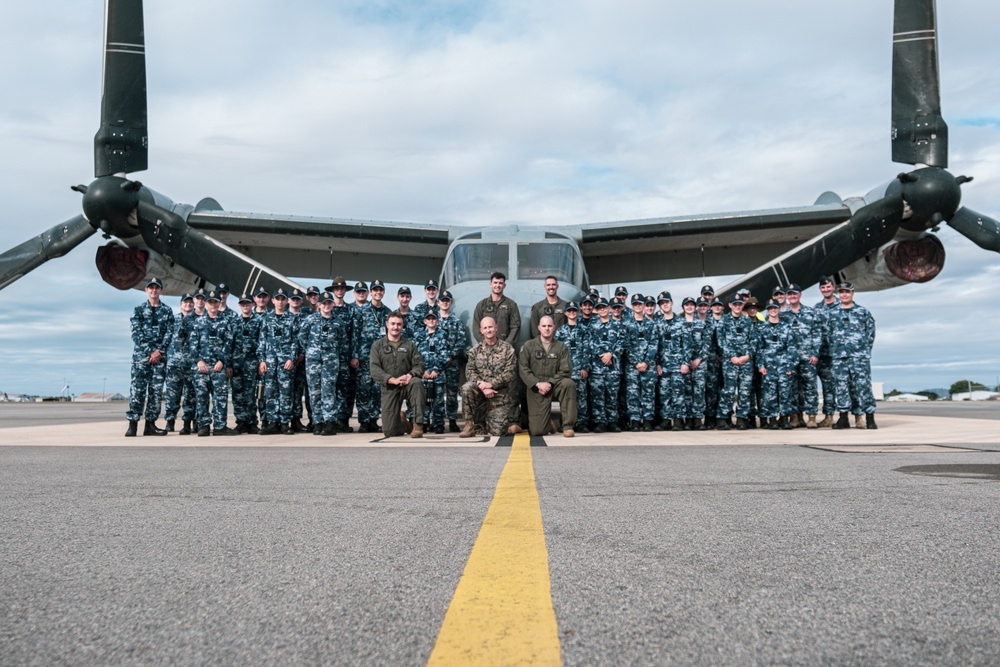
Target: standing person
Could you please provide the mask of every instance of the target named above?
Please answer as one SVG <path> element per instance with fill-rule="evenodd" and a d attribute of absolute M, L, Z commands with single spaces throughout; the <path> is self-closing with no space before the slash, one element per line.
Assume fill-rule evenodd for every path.
<path fill-rule="evenodd" d="M 830 312 L 827 321 L 827 335 L 829 340 L 837 393 L 836 401 L 839 418 L 832 428 L 841 429 L 850 427 L 849 411 L 855 414 L 855 427 L 861 429 L 877 429 L 875 419 L 876 403 L 872 392 L 871 373 L 871 355 L 875 337 L 875 320 L 866 308 L 855 303 L 853 283 L 844 282 L 837 285 L 837 293 L 841 304 L 840 309 Z"/>
<path fill-rule="evenodd" d="M 241 434 L 259 434 L 258 421 L 257 389 L 259 376 L 260 356 L 259 349 L 261 328 L 265 317 L 254 312 L 254 305 L 249 295 L 244 293 L 239 300 L 240 315 L 231 324 L 233 335 L 232 369 L 231 385 L 233 408 L 236 420 L 236 431 Z"/>
<path fill-rule="evenodd" d="M 357 375 L 360 359 L 355 357 L 354 348 L 354 336 L 361 326 L 361 312 L 368 304 L 368 296 L 369 292 L 367 284 L 363 281 L 357 281 L 354 286 L 353 293 L 353 301 L 348 306 L 352 321 L 351 327 L 352 334 L 348 344 L 350 349 L 348 362 L 349 376 L 347 388 L 344 394 L 344 406 L 343 411 L 347 418 L 347 427 L 344 431 L 351 431 L 354 429 L 349 426 L 349 419 L 354 413 L 356 400 L 357 382 Z M 365 424 L 359 422 L 359 433 Z"/>
<path fill-rule="evenodd" d="M 254 312 L 256 315 L 263 316 L 269 311 L 270 301 L 270 295 L 267 289 L 262 286 L 253 293 L 254 308 Z"/>
<path fill-rule="evenodd" d="M 403 336 L 404 318 L 399 312 L 392 312 L 386 320 L 386 335 L 374 342 L 371 347 L 369 364 L 372 380 L 378 383 L 381 389 L 382 432 L 388 437 L 400 436 L 409 431 L 411 438 L 421 438 L 423 434 L 424 408 L 426 401 L 425 389 L 421 380 L 425 369 L 423 360 L 415 345 Z M 414 419 L 411 427 L 401 409 L 404 399 L 413 411 Z"/>
<path fill-rule="evenodd" d="M 418 332 L 413 341 L 416 345 L 424 362 L 425 368 L 422 378 L 428 403 L 424 416 L 424 430 L 433 429 L 436 434 L 444 433 L 445 409 L 445 387 L 446 381 L 445 370 L 452 357 L 452 345 L 447 332 L 439 328 L 439 318 L 433 309 L 428 309 L 424 315 L 424 329 Z"/>
<path fill-rule="evenodd" d="M 333 316 L 335 295 L 327 290 L 321 294 L 319 300 L 319 311 L 306 316 L 302 321 L 298 334 L 299 349 L 304 351 L 305 359 L 304 367 L 307 377 L 314 418 L 312 433 L 319 436 L 334 436 L 337 432 L 342 399 L 338 384 L 342 356 L 337 348 L 344 337 L 343 321 Z"/>
<path fill-rule="evenodd" d="M 705 319 L 698 316 L 697 309 L 697 301 L 692 297 L 686 297 L 682 302 L 683 315 L 680 323 L 686 330 L 691 342 L 691 358 L 688 364 L 690 371 L 684 378 L 685 396 L 684 400 L 685 410 L 684 416 L 691 430 L 705 430 L 703 419 L 705 413 L 706 361 L 710 352 L 711 342 L 710 338 L 711 332 Z M 704 308 L 707 315 L 707 301 Z"/>
<path fill-rule="evenodd" d="M 195 313 L 196 317 L 200 317 L 206 314 L 205 298 L 207 293 L 204 288 L 200 288 L 194 292 L 193 296 L 195 308 Z"/>
<path fill-rule="evenodd" d="M 167 367 L 166 353 L 169 348 L 174 327 L 174 316 L 170 307 L 161 303 L 162 283 L 158 278 L 152 277 L 145 288 L 147 299 L 142 305 L 136 307 L 130 320 L 134 348 L 132 358 L 129 408 L 126 414 L 129 424 L 125 436 L 132 437 L 137 435 L 138 420 L 145 415 L 144 435 L 162 436 L 167 434 L 166 430 L 158 428 L 155 423 L 160 413 L 160 405 Z"/>
<path fill-rule="evenodd" d="M 196 397 L 198 436 L 223 436 L 238 435 L 237 431 L 228 428 L 227 419 L 229 396 L 229 379 L 225 370 L 230 367 L 230 357 L 232 346 L 231 318 L 223 316 L 219 313 L 220 297 L 215 291 L 210 291 L 206 298 L 206 315 L 196 320 L 190 343 L 190 356 L 194 363 L 194 384 Z"/>
<path fill-rule="evenodd" d="M 789 415 L 794 414 L 797 409 L 794 396 L 794 391 L 796 368 L 799 364 L 799 353 L 796 346 L 796 337 L 785 311 L 781 313 L 781 304 L 776 300 L 771 300 L 766 305 L 767 319 L 757 327 L 758 346 L 755 361 L 762 379 L 762 391 L 760 407 L 761 428 L 780 429 L 794 429 L 789 420 Z"/>
<path fill-rule="evenodd" d="M 348 407 L 348 396 L 351 390 L 352 370 L 351 364 L 354 330 L 356 319 L 354 308 L 346 302 L 345 297 L 349 286 L 343 276 L 336 276 L 327 292 L 333 295 L 332 317 L 338 322 L 338 335 L 335 343 L 336 353 L 338 357 L 338 367 L 336 381 L 338 399 L 336 403 L 337 414 L 333 418 L 335 431 L 343 432 L 354 432 L 349 422 L 353 407 Z"/>
<path fill-rule="evenodd" d="M 435 279 L 429 279 L 424 287 L 425 301 L 412 308 L 419 321 L 423 321 L 427 312 L 433 311 L 440 316 L 438 300 L 439 296 L 439 287 Z"/>
<path fill-rule="evenodd" d="M 497 271 L 490 275 L 490 295 L 479 302 L 474 310 L 472 325 L 473 335 L 477 342 L 484 340 L 480 325 L 483 318 L 488 317 L 493 320 L 496 327 L 497 336 L 516 349 L 521 326 L 520 312 L 517 304 L 511 299 L 504 295 L 506 280 L 505 274 Z"/>
<path fill-rule="evenodd" d="M 818 380 L 817 371 L 822 335 L 822 315 L 801 303 L 801 289 L 798 284 L 792 283 L 787 288 L 786 302 L 787 306 L 782 317 L 790 323 L 799 357 L 793 380 L 792 396 L 797 408 L 789 420 L 792 427 L 817 428 L 816 417 L 819 409 L 818 400 Z"/>
<path fill-rule="evenodd" d="M 621 355 L 624 348 L 624 334 L 621 324 L 611 318 L 609 304 L 606 299 L 600 298 L 595 305 L 596 321 L 592 323 L 590 333 L 592 358 L 591 389 L 591 408 L 595 434 L 607 431 L 622 432 L 618 422 L 618 390 L 621 371 Z"/>
<path fill-rule="evenodd" d="M 657 376 L 656 371 L 656 362 L 659 352 L 659 331 L 654 321 L 645 317 L 645 300 L 643 295 L 636 293 L 631 298 L 632 316 L 624 322 L 625 339 L 624 348 L 627 361 L 625 366 L 626 408 L 631 431 L 652 431 L 652 423 L 655 413 Z"/>
<path fill-rule="evenodd" d="M 530 310 L 529 335 L 532 339 L 538 335 L 538 325 L 542 317 L 547 315 L 551 317 L 557 329 L 567 321 L 564 313 L 567 302 L 558 295 L 559 282 L 555 276 L 549 275 L 544 281 L 545 298 L 534 304 Z"/>
<path fill-rule="evenodd" d="M 554 339 L 555 325 L 552 316 L 542 315 L 538 325 L 538 337 L 530 339 L 521 349 L 518 358 L 518 370 L 522 381 L 527 388 L 529 431 L 531 435 L 543 435 L 557 430 L 551 420 L 551 406 L 553 399 L 559 402 L 564 437 L 573 437 L 577 417 L 576 402 L 576 387 L 571 378 L 572 372 L 571 354 L 565 344 Z"/>
<path fill-rule="evenodd" d="M 297 338 L 297 318 L 286 311 L 288 300 L 283 288 L 278 288 L 272 297 L 274 310 L 269 312 L 262 323 L 259 346 L 261 357 L 259 372 L 263 377 L 265 410 L 263 416 L 264 423 L 259 435 L 273 435 L 278 434 L 293 435 L 295 431 L 291 424 L 293 405 L 294 374 L 299 353 Z"/>
<path fill-rule="evenodd" d="M 306 293 L 306 304 L 304 304 L 302 309 L 304 313 L 309 314 L 319 312 L 319 300 L 321 293 L 317 285 L 307 287 Z"/>
<path fill-rule="evenodd" d="M 592 362 L 590 347 L 589 327 L 579 324 L 578 317 L 581 309 L 575 302 L 569 301 L 563 311 L 568 321 L 557 329 L 555 338 L 566 345 L 571 355 L 572 372 L 571 377 L 576 387 L 577 409 L 577 415 L 574 430 L 587 433 L 590 420 L 589 402 L 588 398 L 589 386 L 588 380 Z"/>
<path fill-rule="evenodd" d="M 748 427 L 747 423 L 754 372 L 753 355 L 756 344 L 754 338 L 755 326 L 743 313 L 744 297 L 737 293 L 730 302 L 730 315 L 723 316 L 717 329 L 718 342 L 721 349 L 723 384 L 720 394 L 717 416 L 719 430 L 727 430 L 731 427 L 729 419 L 735 410 L 737 419 L 737 428 L 743 430 Z"/>
<path fill-rule="evenodd" d="M 459 388 L 461 372 L 466 363 L 467 339 L 467 331 L 459 318 L 452 314 L 453 298 L 449 290 L 443 290 L 437 302 L 439 309 L 439 328 L 446 333 L 449 343 L 451 356 L 445 370 L 446 411 L 447 415 L 449 432 L 457 433 L 461 431 L 457 425 Z"/>
<path fill-rule="evenodd" d="M 194 321 L 194 303 L 192 294 L 185 294 L 180 301 L 180 315 L 175 318 L 171 340 L 167 355 L 166 378 L 164 394 L 166 426 L 166 432 L 174 431 L 176 417 L 183 403 L 183 426 L 177 435 L 190 435 L 192 431 L 192 424 L 195 418 L 195 400 L 193 382 L 192 362 L 189 356 L 189 343 Z"/>
<path fill-rule="evenodd" d="M 818 316 L 821 342 L 816 369 L 822 387 L 823 401 L 823 420 L 818 424 L 819 428 L 832 428 L 836 402 L 836 384 L 832 369 L 833 365 L 827 333 L 827 325 L 826 321 L 831 312 L 840 307 L 840 302 L 837 296 L 834 280 L 829 276 L 822 276 L 819 282 L 819 289 L 823 298 L 813 307 Z"/>
<path fill-rule="evenodd" d="M 360 433 L 379 433 L 378 422 L 381 404 L 379 383 L 373 381 L 370 368 L 371 350 L 374 343 L 387 335 L 387 322 L 390 312 L 382 302 L 385 292 L 385 287 L 381 280 L 372 280 L 370 290 L 371 302 L 357 311 L 352 344 L 353 350 L 351 365 L 357 369 L 356 378 L 356 398 Z"/>
<path fill-rule="evenodd" d="M 518 433 L 522 430 L 517 423 L 511 420 L 511 404 L 515 401 L 514 380 L 516 372 L 516 355 L 512 345 L 498 338 L 496 321 L 487 316 L 479 322 L 481 340 L 469 351 L 466 369 L 467 381 L 461 388 L 462 406 L 465 423 L 459 437 L 471 437 L 479 430 L 495 436 Z"/>
<path fill-rule="evenodd" d="M 306 376 L 304 350 L 300 348 L 300 353 L 295 362 L 296 366 L 294 371 L 293 390 L 292 427 L 298 433 L 308 432 L 312 430 L 312 408 L 308 392 L 308 384 Z M 305 300 L 305 294 L 296 287 L 289 293 L 288 304 L 288 313 L 296 319 L 296 331 L 300 327 L 307 313 L 303 309 L 303 304 Z M 311 425 L 306 426 L 302 420 L 303 412 L 303 404 Z"/>
<path fill-rule="evenodd" d="M 685 404 L 685 377 L 690 371 L 689 363 L 692 357 L 692 348 L 691 339 L 682 323 L 683 318 L 676 316 L 672 309 L 672 295 L 665 291 L 658 294 L 657 301 L 661 311 L 657 321 L 659 344 L 659 351 L 656 363 L 656 372 L 658 379 L 660 422 L 658 430 L 671 430 L 680 431 L 684 429 Z"/>

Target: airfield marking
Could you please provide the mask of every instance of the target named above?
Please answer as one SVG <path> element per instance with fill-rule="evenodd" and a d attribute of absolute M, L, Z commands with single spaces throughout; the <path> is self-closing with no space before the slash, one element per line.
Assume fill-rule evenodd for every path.
<path fill-rule="evenodd" d="M 535 483 L 529 435 L 522 433 L 516 436 L 490 505 L 440 629 L 427 665 L 453 665 L 458 664 L 499 665 L 504 664 L 561 665 L 560 648 L 557 624 L 551 596 L 548 559 L 538 493 Z"/>

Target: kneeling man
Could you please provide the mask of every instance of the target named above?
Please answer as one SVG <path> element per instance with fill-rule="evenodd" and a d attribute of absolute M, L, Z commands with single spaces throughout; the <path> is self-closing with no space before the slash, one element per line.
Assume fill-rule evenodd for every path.
<path fill-rule="evenodd" d="M 564 437 L 573 437 L 577 413 L 576 387 L 572 377 L 572 360 L 568 347 L 563 343 L 554 339 L 555 325 L 552 316 L 542 316 L 537 327 L 539 336 L 526 342 L 520 351 L 518 363 L 519 374 L 527 389 L 529 431 L 531 435 L 542 435 L 554 431 L 554 425 L 550 426 L 551 405 L 554 399 L 559 402 L 562 419 L 562 428 Z"/>
<path fill-rule="evenodd" d="M 522 428 L 511 419 L 512 407 L 516 398 L 514 378 L 517 371 L 517 358 L 513 347 L 505 341 L 498 338 L 496 321 L 490 317 L 484 317 L 480 322 L 480 329 L 483 339 L 469 350 L 466 369 L 467 381 L 460 389 L 465 426 L 459 437 L 472 437 L 478 430 L 496 436 L 519 433 Z"/>
<path fill-rule="evenodd" d="M 423 434 L 424 410 L 426 402 L 425 390 L 421 380 L 425 367 L 423 360 L 415 344 L 402 336 L 404 325 L 404 316 L 396 310 L 388 316 L 386 323 L 386 335 L 374 342 L 370 350 L 370 372 L 372 380 L 381 386 L 381 412 L 383 433 L 389 437 L 402 435 L 409 430 L 404 414 L 401 410 L 404 398 L 412 409 L 414 420 L 410 434 L 412 438 L 421 438 Z"/>

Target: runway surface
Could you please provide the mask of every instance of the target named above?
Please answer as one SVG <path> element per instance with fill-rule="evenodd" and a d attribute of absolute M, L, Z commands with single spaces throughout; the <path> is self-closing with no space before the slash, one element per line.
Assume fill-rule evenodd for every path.
<path fill-rule="evenodd" d="M 43 420 L 43 425 L 9 424 L 7 406 L 0 406 L 0 544 L 0 656 L 10 665 L 455 664 L 678 665 L 822 664 L 985 665 L 1000 662 L 1000 541 L 995 526 L 1000 487 L 1000 440 L 994 419 L 879 414 L 880 430 L 587 435 L 573 438 L 504 439 L 461 440 L 450 435 L 415 440 L 358 435 L 215 438 L 123 438 L 124 421 Z"/>

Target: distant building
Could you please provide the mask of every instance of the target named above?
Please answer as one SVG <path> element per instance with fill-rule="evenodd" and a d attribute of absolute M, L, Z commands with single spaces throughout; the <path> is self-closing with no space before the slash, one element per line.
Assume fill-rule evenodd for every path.
<path fill-rule="evenodd" d="M 126 401 L 129 399 L 120 393 L 84 392 L 74 397 L 73 402 L 88 402 L 92 403 L 97 402 L 111 402 Z"/>
<path fill-rule="evenodd" d="M 928 401 L 929 397 L 919 394 L 904 393 L 888 397 L 884 400 L 888 402 L 913 402 Z"/>
<path fill-rule="evenodd" d="M 983 390 L 976 390 L 978 391 L 956 393 L 951 395 L 950 400 L 955 401 L 964 401 L 968 400 L 975 401 L 1000 400 L 1000 393 L 995 391 Z"/>

